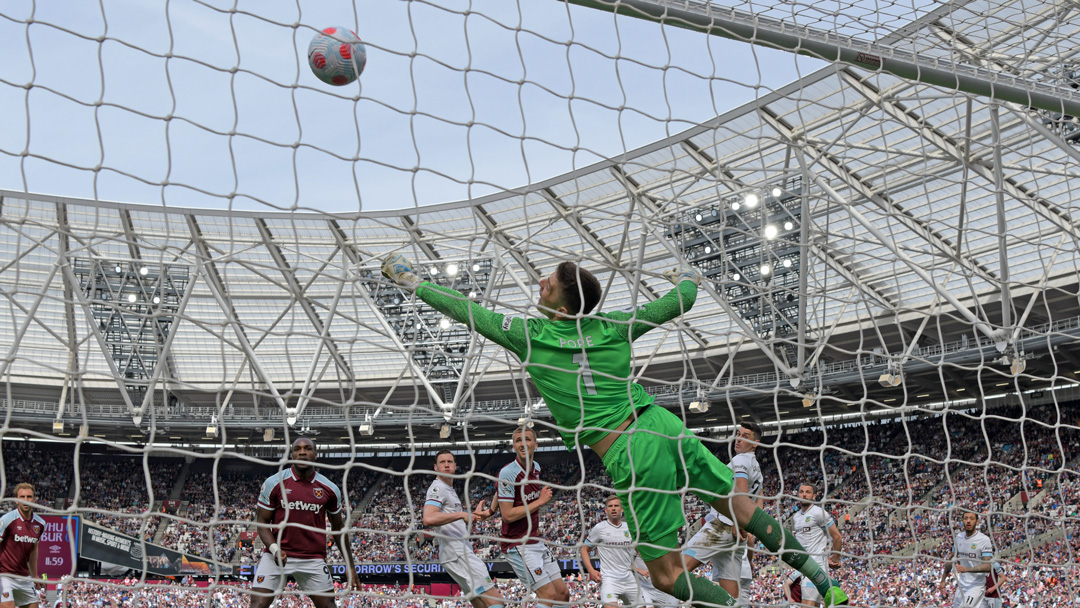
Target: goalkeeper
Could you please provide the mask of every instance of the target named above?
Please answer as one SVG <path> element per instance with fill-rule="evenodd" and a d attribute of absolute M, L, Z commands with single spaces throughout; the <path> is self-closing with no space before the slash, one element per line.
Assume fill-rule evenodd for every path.
<path fill-rule="evenodd" d="M 540 281 L 538 308 L 546 318 L 524 319 L 491 312 L 455 290 L 420 281 L 405 257 L 395 253 L 384 261 L 382 273 L 444 314 L 464 324 L 518 356 L 553 415 L 568 450 L 584 443 L 600 456 L 627 511 L 627 522 L 655 587 L 697 607 L 736 604 L 724 589 L 685 570 L 678 549 L 677 530 L 685 525 L 680 490 L 688 488 L 774 552 L 782 551 L 781 558 L 813 582 L 823 598 L 823 607 L 848 603 L 848 597 L 780 524 L 745 495 L 733 495 L 733 472 L 708 451 L 675 414 L 652 404 L 654 399 L 640 385 L 631 382 L 631 343 L 646 332 L 689 311 L 696 299 L 700 276 L 688 267 L 665 273 L 677 287 L 663 297 L 632 311 L 590 314 L 602 295 L 600 284 L 592 274 L 571 262 L 562 262 L 551 276 Z"/>

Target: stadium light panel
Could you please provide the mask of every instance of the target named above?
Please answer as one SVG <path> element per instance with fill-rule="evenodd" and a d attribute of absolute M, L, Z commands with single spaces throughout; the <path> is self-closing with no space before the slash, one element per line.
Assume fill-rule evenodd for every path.
<path fill-rule="evenodd" d="M 892 388 L 898 386 L 902 383 L 903 379 L 900 374 L 886 373 L 880 375 L 878 381 L 880 385 L 886 388 Z"/>
<path fill-rule="evenodd" d="M 64 429 L 64 425 L 63 421 L 59 420 L 54 420 L 52 425 L 52 429 L 54 433 L 61 433 Z"/>

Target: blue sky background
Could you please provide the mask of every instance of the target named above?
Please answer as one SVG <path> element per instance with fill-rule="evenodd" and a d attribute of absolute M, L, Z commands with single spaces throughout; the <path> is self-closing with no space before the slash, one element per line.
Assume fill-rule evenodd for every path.
<path fill-rule="evenodd" d="M 823 65 L 815 60 L 548 0 L 403 1 L 245 0 L 226 2 L 103 0 L 99 3 L 0 1 L 0 185 L 2 189 L 173 206 L 245 209 L 304 208 L 335 212 L 405 208 L 469 198 L 546 179 L 663 138 L 765 94 Z M 306 50 L 314 31 L 333 24 L 353 28 L 368 46 L 368 65 L 358 84 L 334 88 L 317 80 L 307 67 Z"/>

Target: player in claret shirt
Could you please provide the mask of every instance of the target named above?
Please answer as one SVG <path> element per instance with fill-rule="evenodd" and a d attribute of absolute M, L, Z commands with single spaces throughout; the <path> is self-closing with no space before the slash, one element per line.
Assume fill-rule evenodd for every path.
<path fill-rule="evenodd" d="M 520 427 L 512 433 L 512 446 L 516 458 L 501 469 L 498 482 L 497 498 L 502 519 L 500 548 L 521 582 L 538 597 L 538 605 L 549 606 L 569 601 L 569 592 L 561 575 L 561 571 L 539 533 L 539 509 L 550 502 L 553 496 L 551 488 L 541 484 L 541 468 L 533 459 L 537 444 L 535 433 L 532 428 Z"/>
<path fill-rule="evenodd" d="M 346 572 L 352 589 L 359 590 L 359 581 L 352 563 L 351 545 L 347 533 L 339 533 L 344 527 L 342 494 L 338 486 L 315 470 L 316 450 L 314 442 L 301 436 L 292 443 L 291 453 L 294 463 L 289 469 L 276 473 L 265 480 L 257 502 L 257 516 L 258 534 L 264 545 L 264 551 L 258 564 L 252 589 L 251 608 L 268 608 L 284 587 L 287 576 L 292 575 L 301 589 L 308 594 L 316 608 L 331 608 L 335 607 L 334 588 L 326 558 L 327 546 L 325 528 L 328 519 L 339 548 L 345 559 Z"/>
<path fill-rule="evenodd" d="M 15 497 L 19 502 L 16 508 L 0 518 L 0 608 L 30 607 L 38 608 L 37 587 L 43 587 L 44 583 L 38 582 L 37 566 L 38 544 L 41 535 L 45 529 L 45 521 L 34 513 L 35 492 L 33 484 L 21 483 L 15 487 Z"/>

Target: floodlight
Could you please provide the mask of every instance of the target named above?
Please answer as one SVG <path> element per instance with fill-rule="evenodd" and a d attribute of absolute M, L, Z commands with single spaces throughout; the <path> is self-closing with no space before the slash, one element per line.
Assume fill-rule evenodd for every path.
<path fill-rule="evenodd" d="M 892 388 L 898 386 L 902 383 L 903 379 L 901 374 L 888 373 L 884 373 L 879 376 L 878 382 L 881 386 L 887 388 Z"/>

